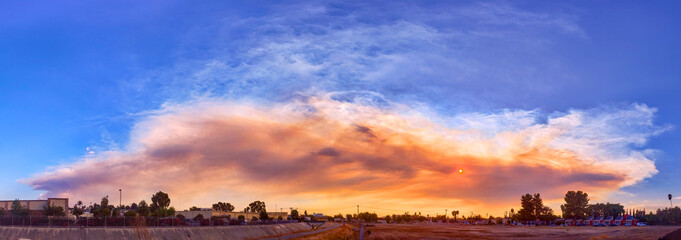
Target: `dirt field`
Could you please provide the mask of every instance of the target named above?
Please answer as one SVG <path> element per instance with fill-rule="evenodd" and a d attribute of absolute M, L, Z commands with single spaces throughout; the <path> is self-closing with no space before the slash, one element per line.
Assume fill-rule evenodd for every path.
<path fill-rule="evenodd" d="M 393 224 L 385 225 L 380 224 L 365 229 L 372 232 L 366 236 L 366 240 L 391 239 L 609 239 L 657 239 L 672 231 L 679 229 L 679 226 L 658 226 L 636 227 L 537 227 L 515 226 L 472 226 L 450 225 L 406 225 L 402 224 L 398 225 Z M 305 238 L 304 239 L 347 239 L 352 239 L 357 235 L 353 234 L 352 227 L 342 227 L 337 229 Z"/>

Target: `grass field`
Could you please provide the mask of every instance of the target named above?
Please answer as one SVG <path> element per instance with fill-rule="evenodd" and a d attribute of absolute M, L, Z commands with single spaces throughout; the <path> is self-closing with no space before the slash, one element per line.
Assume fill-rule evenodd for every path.
<path fill-rule="evenodd" d="M 367 227 L 367 240 L 377 239 L 657 239 L 679 228 L 678 226 L 658 226 L 636 227 L 538 227 L 516 226 L 478 226 L 444 225 L 394 224 L 379 224 L 372 227 Z M 352 230 L 353 226 L 348 225 L 334 230 L 306 237 L 301 239 L 347 239 L 354 239 L 358 235 Z"/>

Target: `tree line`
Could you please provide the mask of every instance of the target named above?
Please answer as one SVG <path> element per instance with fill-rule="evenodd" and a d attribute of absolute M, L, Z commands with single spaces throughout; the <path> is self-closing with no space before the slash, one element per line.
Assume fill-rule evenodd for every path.
<path fill-rule="evenodd" d="M 142 200 L 138 203 L 133 203 L 129 205 L 115 206 L 109 204 L 108 196 L 102 198 L 99 204 L 95 203 L 89 206 L 85 206 L 82 201 L 78 201 L 74 206 L 71 212 L 74 216 L 79 217 L 84 214 L 87 210 L 96 217 L 109 217 L 120 216 L 122 211 L 124 216 L 129 217 L 141 216 L 166 217 L 174 216 L 176 211 L 174 207 L 170 206 L 171 199 L 167 193 L 160 191 L 152 195 L 151 200 L 151 204 L 149 204 L 144 200 Z"/>

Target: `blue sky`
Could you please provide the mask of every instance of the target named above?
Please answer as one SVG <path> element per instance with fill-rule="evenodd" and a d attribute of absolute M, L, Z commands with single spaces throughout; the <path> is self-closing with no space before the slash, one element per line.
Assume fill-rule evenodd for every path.
<path fill-rule="evenodd" d="M 132 149 L 130 135 L 135 125 L 169 104 L 182 104 L 208 98 L 284 103 L 311 92 L 340 92 L 338 98 L 370 97 L 368 101 L 402 104 L 437 117 L 443 125 L 456 125 L 443 119 L 465 113 L 500 113 L 506 111 L 535 111 L 537 123 L 576 109 L 598 114 L 641 104 L 657 110 L 649 119 L 653 124 L 647 127 L 630 126 L 645 137 L 616 148 L 621 152 L 645 151 L 659 172 L 609 195 L 608 200 L 629 203 L 633 206 L 664 206 L 667 192 L 681 197 L 677 144 L 680 140 L 681 60 L 680 4 L 673 1 L 639 2 L 633 1 L 535 1 L 447 2 L 425 1 L 393 2 L 327 2 L 305 3 L 207 1 L 203 2 L 69 1 L 49 4 L 27 1 L 18 2 L 4 1 L 0 10 L 0 160 L 0 199 L 34 198 L 45 192 L 18 181 L 65 165 L 76 164 L 91 150 L 95 152 Z M 622 136 L 631 133 L 622 127 L 615 130 Z M 577 138 L 592 136 L 585 132 Z"/>

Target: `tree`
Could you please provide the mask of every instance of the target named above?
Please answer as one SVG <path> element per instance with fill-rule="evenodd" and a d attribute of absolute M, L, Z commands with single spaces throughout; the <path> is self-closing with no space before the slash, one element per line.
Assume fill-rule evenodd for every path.
<path fill-rule="evenodd" d="M 45 216 L 65 216 L 64 208 L 60 206 L 50 205 L 48 205 L 43 207 L 43 212 Z"/>
<path fill-rule="evenodd" d="M 166 212 L 166 216 L 165 214 L 166 217 L 170 216 L 174 216 L 176 212 L 176 209 L 173 207 L 169 207 Z"/>
<path fill-rule="evenodd" d="M 390 223 L 392 219 L 391 218 L 388 214 L 385 218 L 386 222 L 386 223 Z"/>
<path fill-rule="evenodd" d="M 565 196 L 564 199 L 566 203 L 560 206 L 563 213 L 563 217 L 567 219 L 582 219 L 586 217 L 589 198 L 588 199 L 588 194 L 581 191 L 568 191 Z"/>
<path fill-rule="evenodd" d="M 94 215 L 98 217 L 110 217 L 112 213 L 109 203 L 108 197 L 103 197 L 101 200 L 100 205 L 95 204 L 95 209 L 93 212 Z"/>
<path fill-rule="evenodd" d="M 212 205 L 212 209 L 216 211 L 232 212 L 234 210 L 234 206 L 229 203 L 225 202 L 219 202 Z"/>
<path fill-rule="evenodd" d="M 245 216 L 243 215 L 239 215 L 238 217 L 238 221 L 241 222 L 245 222 Z"/>
<path fill-rule="evenodd" d="M 20 203 L 19 199 L 14 200 L 11 207 L 11 211 L 12 215 L 23 216 L 29 215 L 29 210 Z"/>
<path fill-rule="evenodd" d="M 262 211 L 266 211 L 266 207 L 264 202 L 260 201 L 255 201 L 251 203 L 250 203 L 248 207 L 249 207 L 250 211 L 254 213 L 258 213 Z"/>
<path fill-rule="evenodd" d="M 548 211 L 547 210 L 543 205 L 543 201 L 539 193 L 535 193 L 533 199 L 532 198 L 532 202 L 534 209 L 534 214 L 533 218 L 537 220 L 540 216 L 544 215 L 544 211 Z"/>
<path fill-rule="evenodd" d="M 0 208 L 0 217 L 4 217 L 5 213 L 5 209 L 1 207 Z"/>
<path fill-rule="evenodd" d="M 125 212 L 124 215 L 126 217 L 136 217 L 138 213 L 134 210 L 129 210 Z"/>
<path fill-rule="evenodd" d="M 173 215 L 175 211 L 168 208 L 170 204 L 171 201 L 167 193 L 165 193 L 161 191 L 158 192 L 152 196 L 152 203 L 149 208 L 152 215 L 159 217 L 166 217 L 171 216 L 171 212 Z"/>
<path fill-rule="evenodd" d="M 193 219 L 193 220 L 198 221 L 202 221 L 204 218 L 205 217 L 201 214 L 196 215 Z"/>
<path fill-rule="evenodd" d="M 251 220 L 253 222 L 258 221 L 258 218 L 254 216 L 253 216 Z"/>
<path fill-rule="evenodd" d="M 535 206 L 533 201 L 533 197 L 530 193 L 521 196 L 521 208 L 518 212 L 518 216 L 521 221 L 529 221 L 534 220 L 533 217 L 535 210 Z"/>
<path fill-rule="evenodd" d="M 358 218 L 365 222 L 375 222 L 378 220 L 378 216 L 375 213 L 363 212 L 358 215 Z"/>
<path fill-rule="evenodd" d="M 600 216 L 611 216 L 615 217 L 620 215 L 624 213 L 624 208 L 621 204 L 617 203 L 618 204 L 613 204 L 609 202 L 605 204 L 601 203 L 592 204 L 588 205 L 586 212 L 592 214 L 597 217 Z"/>
<path fill-rule="evenodd" d="M 455 222 L 457 218 L 457 216 L 459 213 L 459 211 L 458 210 L 454 210 L 453 212 L 452 210 L 452 215 L 453 215 Z"/>
<path fill-rule="evenodd" d="M 553 216 L 553 210 L 543 205 L 543 200 L 538 192 L 533 195 L 529 194 L 530 193 L 521 196 L 521 210 L 518 211 L 518 216 L 519 220 L 524 221 L 533 221 L 537 219 L 543 220 L 544 219 L 551 219 Z M 513 209 L 511 209 L 512 215 L 513 213 Z"/>
<path fill-rule="evenodd" d="M 269 219 L 269 217 L 266 211 L 264 209 L 259 212 L 259 217 L 261 220 L 265 220 Z"/>
<path fill-rule="evenodd" d="M 150 212 L 150 209 L 148 205 L 145 200 L 141 200 L 137 206 L 137 211 L 140 215 L 141 216 L 149 216 Z"/>
<path fill-rule="evenodd" d="M 74 206 L 72 211 L 71 211 L 74 216 L 79 217 L 83 214 L 84 214 L 84 207 L 82 201 L 78 201 Z"/>
<path fill-rule="evenodd" d="M 293 220 L 297 220 L 299 219 L 299 215 L 298 210 L 294 210 L 296 209 L 292 210 L 291 211 L 291 217 Z"/>
<path fill-rule="evenodd" d="M 191 206 L 193 207 L 190 207 L 189 211 L 200 211 L 201 209 L 195 206 Z"/>
<path fill-rule="evenodd" d="M 152 196 L 152 204 L 154 204 L 159 208 L 164 209 L 169 207 L 171 201 L 167 193 L 165 193 L 161 191 L 158 192 Z"/>
<path fill-rule="evenodd" d="M 130 205 L 130 209 L 132 210 L 136 210 L 137 208 L 137 203 L 133 203 Z"/>

